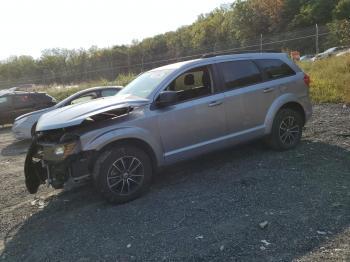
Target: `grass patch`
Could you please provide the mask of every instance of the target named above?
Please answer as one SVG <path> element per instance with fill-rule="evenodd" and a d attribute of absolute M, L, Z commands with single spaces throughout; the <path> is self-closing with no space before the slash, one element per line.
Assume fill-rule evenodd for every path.
<path fill-rule="evenodd" d="M 348 56 L 333 57 L 326 59 L 313 62 L 303 62 L 299 64 L 306 73 L 310 75 L 311 79 L 311 84 L 310 91 L 313 102 L 318 103 L 350 103 L 350 55 L 346 55 Z"/>

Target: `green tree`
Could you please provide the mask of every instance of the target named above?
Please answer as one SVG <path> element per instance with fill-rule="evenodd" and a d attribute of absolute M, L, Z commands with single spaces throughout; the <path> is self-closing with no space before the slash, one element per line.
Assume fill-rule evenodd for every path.
<path fill-rule="evenodd" d="M 350 20 L 350 0 L 340 0 L 333 11 L 333 15 L 334 19 L 340 19 L 338 20 L 346 19 Z"/>

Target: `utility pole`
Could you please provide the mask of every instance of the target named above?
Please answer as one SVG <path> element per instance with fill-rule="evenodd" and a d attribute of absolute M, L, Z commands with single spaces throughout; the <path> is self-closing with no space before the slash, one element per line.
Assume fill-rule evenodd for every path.
<path fill-rule="evenodd" d="M 319 52 L 319 31 L 318 24 L 316 24 L 316 56 Z"/>
<path fill-rule="evenodd" d="M 261 33 L 260 38 L 260 51 L 262 54 L 263 50 L 263 36 Z"/>
<path fill-rule="evenodd" d="M 141 74 L 144 70 L 144 49 L 142 52 L 142 56 L 141 67 Z"/>

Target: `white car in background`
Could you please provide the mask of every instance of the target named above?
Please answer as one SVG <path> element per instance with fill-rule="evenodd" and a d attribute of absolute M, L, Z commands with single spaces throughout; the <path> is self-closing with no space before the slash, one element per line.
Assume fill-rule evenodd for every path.
<path fill-rule="evenodd" d="M 349 47 L 340 46 L 342 47 L 333 47 L 328 49 L 322 53 L 320 53 L 313 58 L 312 60 L 314 61 L 319 60 L 333 56 L 334 56 L 346 50 Z"/>
<path fill-rule="evenodd" d="M 301 57 L 300 60 L 301 61 L 305 62 L 308 61 L 312 61 L 312 60 L 314 56 L 315 55 L 305 55 Z"/>
<path fill-rule="evenodd" d="M 350 48 L 348 48 L 348 49 L 337 54 L 336 56 L 339 56 L 350 55 Z"/>
<path fill-rule="evenodd" d="M 121 86 L 107 86 L 105 87 L 95 87 L 84 90 L 76 93 L 58 103 L 54 106 L 22 115 L 16 118 L 12 128 L 12 132 L 13 132 L 16 139 L 21 140 L 27 139 L 31 139 L 35 132 L 36 124 L 41 116 L 46 113 L 54 110 L 60 108 L 71 105 L 89 101 L 95 99 L 103 97 L 107 97 L 116 95 L 122 88 Z"/>

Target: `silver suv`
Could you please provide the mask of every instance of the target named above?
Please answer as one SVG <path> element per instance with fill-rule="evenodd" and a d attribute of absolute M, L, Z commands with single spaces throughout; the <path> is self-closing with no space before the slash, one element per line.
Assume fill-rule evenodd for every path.
<path fill-rule="evenodd" d="M 30 193 L 37 192 L 39 185 L 46 181 L 55 188 L 61 188 L 69 181 L 79 181 L 92 178 L 95 186 L 108 201 L 115 203 L 126 202 L 137 198 L 149 187 L 153 174 L 162 167 L 212 151 L 258 138 L 264 138 L 271 147 L 278 150 L 287 150 L 295 147 L 301 139 L 303 127 L 312 114 L 308 87 L 310 80 L 285 54 L 264 53 L 215 56 L 168 65 L 143 73 L 113 97 L 100 99 L 55 110 L 42 116 L 37 124 L 36 133 L 26 159 L 25 166 L 26 185 Z"/>

